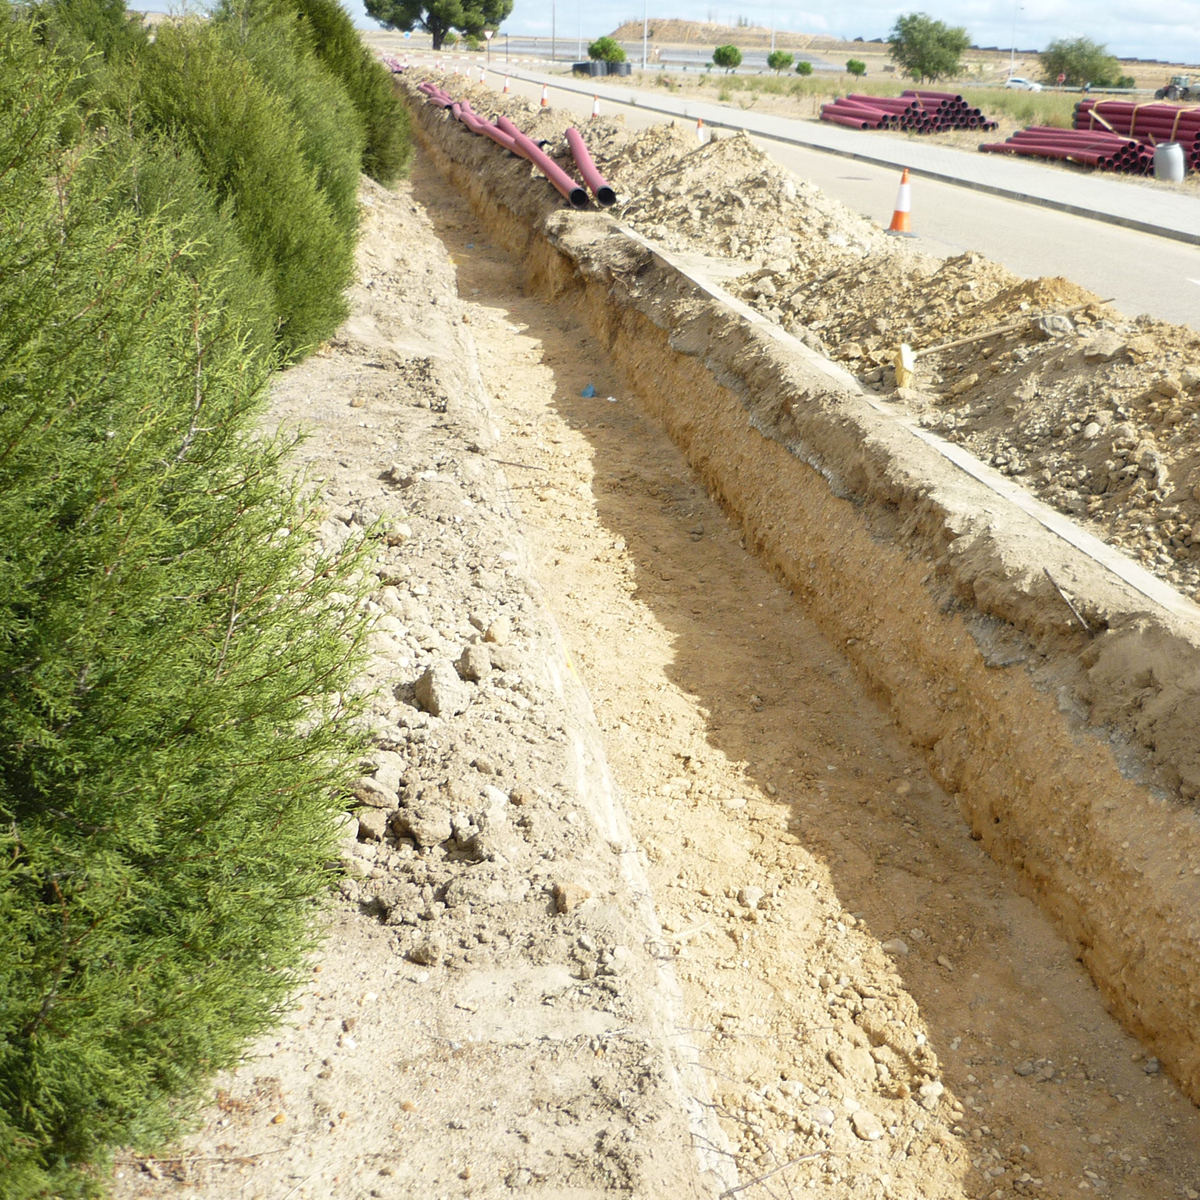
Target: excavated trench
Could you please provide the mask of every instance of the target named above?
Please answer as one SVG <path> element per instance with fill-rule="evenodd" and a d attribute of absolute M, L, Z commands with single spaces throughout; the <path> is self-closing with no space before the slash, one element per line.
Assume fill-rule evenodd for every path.
<path fill-rule="evenodd" d="M 618 778 L 662 781 L 633 812 L 667 914 L 675 888 L 694 892 L 697 908 L 676 917 L 678 969 L 693 1004 L 721 989 L 720 971 L 768 961 L 764 985 L 737 976 L 705 1030 L 719 1108 L 757 1167 L 770 1171 L 780 1152 L 751 1128 L 786 1072 L 788 1004 L 815 980 L 833 1017 L 840 994 L 861 1027 L 878 997 L 837 970 L 814 969 L 856 959 L 823 943 L 870 929 L 884 941 L 920 1011 L 905 1039 L 869 1036 L 879 1079 L 897 1103 L 909 1099 L 902 1072 L 880 1047 L 918 1059 L 928 1033 L 956 1097 L 951 1116 L 974 1170 L 967 1192 L 1058 1194 L 1080 1187 L 1124 1195 L 1194 1194 L 1197 1114 L 1158 1071 L 1158 1059 L 1191 1098 L 1200 1098 L 1200 993 L 1194 971 L 1200 832 L 1191 803 L 1200 750 L 1188 701 L 1198 669 L 1197 610 L 1020 496 L 1009 484 L 884 413 L 848 377 L 708 282 L 706 264 L 674 260 L 605 216 L 556 212 L 541 180 L 434 111 L 413 108 L 429 171 L 417 186 L 449 245 L 461 244 L 460 279 L 485 302 L 523 276 L 522 321 L 564 357 L 593 354 L 596 398 L 563 383 L 546 412 L 508 415 L 515 436 L 530 436 L 589 459 L 609 544 L 637 561 L 637 590 L 674 638 L 670 675 L 708 725 L 691 731 L 677 695 L 639 713 L 636 686 L 620 683 L 622 656 L 659 655 L 614 598 L 611 619 L 571 626 L 569 582 L 559 612 L 605 725 Z M 792 922 L 805 889 L 819 887 L 808 851 L 816 849 L 845 905 L 798 963 L 772 916 Z M 595 531 L 561 523 L 544 528 L 543 554 L 581 587 L 594 585 L 587 563 L 610 557 Z M 763 870 L 766 918 L 737 911 L 751 859 Z M 698 932 L 709 915 L 748 922 L 726 930 L 735 950 L 704 951 Z M 703 652 L 675 612 L 683 581 L 706 628 Z M 655 763 L 637 721 L 669 725 L 676 747 Z M 785 592 L 749 568 L 738 536 L 787 587 Z M 719 780 L 704 775 L 712 746 L 739 769 Z M 684 454 L 696 478 L 673 475 L 663 430 Z M 568 494 L 543 484 L 536 494 L 546 512 Z M 743 844 L 732 857 L 704 853 L 720 837 Z M 623 505 L 623 496 L 644 490 L 658 507 Z M 1107 1021 L 1102 1004 L 1142 1043 L 1142 1049 Z M 713 533 L 721 520 L 712 496 L 739 528 Z M 730 781 L 764 792 L 747 803 Z M 609 389 L 637 402 L 607 408 Z M 956 1171 L 961 1154 L 947 1144 L 942 1159 Z M 525 452 L 519 466 L 547 471 Z M 444 184 L 471 206 L 467 217 Z M 880 704 L 862 706 L 861 685 Z"/>

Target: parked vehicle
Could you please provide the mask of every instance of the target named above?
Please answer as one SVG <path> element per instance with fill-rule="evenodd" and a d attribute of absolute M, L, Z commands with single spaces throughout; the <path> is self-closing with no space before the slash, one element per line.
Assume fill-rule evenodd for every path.
<path fill-rule="evenodd" d="M 1013 76 L 1009 76 L 1004 85 L 1005 89 L 1020 90 L 1034 92 L 1038 92 L 1042 90 L 1042 84 L 1021 77 Z"/>

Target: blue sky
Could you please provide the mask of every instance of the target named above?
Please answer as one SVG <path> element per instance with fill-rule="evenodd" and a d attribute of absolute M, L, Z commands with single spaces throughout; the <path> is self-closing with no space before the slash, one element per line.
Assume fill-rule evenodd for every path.
<path fill-rule="evenodd" d="M 1056 38 L 1085 36 L 1108 46 L 1109 52 L 1123 56 L 1200 63 L 1200 0 L 1068 0 L 962 0 L 950 6 L 934 2 L 902 4 L 881 0 L 858 0 L 857 4 L 830 6 L 791 4 L 781 0 L 747 0 L 743 3 L 686 4 L 676 0 L 647 0 L 649 19 L 674 17 L 714 21 L 734 25 L 740 16 L 755 24 L 806 33 L 824 33 L 845 38 L 885 36 L 899 14 L 920 10 L 949 24 L 965 26 L 975 45 L 1011 47 L 1014 37 L 1018 49 L 1040 49 Z M 642 18 L 643 9 L 637 0 L 521 0 L 516 0 L 513 13 L 501 30 L 549 37 L 553 7 L 557 35 L 567 40 L 576 36 L 591 38 L 610 31 L 625 20 Z M 360 25 L 372 25 L 360 0 L 350 0 L 345 4 Z M 180 7 L 166 0 L 146 0 L 144 7 L 164 11 Z"/>

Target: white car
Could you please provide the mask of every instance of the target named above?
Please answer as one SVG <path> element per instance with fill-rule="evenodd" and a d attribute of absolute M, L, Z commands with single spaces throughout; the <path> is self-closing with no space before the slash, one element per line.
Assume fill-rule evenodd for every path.
<path fill-rule="evenodd" d="M 1041 84 L 1021 77 L 1011 76 L 1005 82 L 1004 87 L 1007 89 L 1020 90 L 1034 92 L 1039 92 L 1043 89 Z"/>

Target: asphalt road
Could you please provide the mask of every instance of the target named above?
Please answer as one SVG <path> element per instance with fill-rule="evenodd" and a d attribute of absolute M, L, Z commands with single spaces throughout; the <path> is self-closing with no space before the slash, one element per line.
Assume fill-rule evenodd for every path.
<path fill-rule="evenodd" d="M 972 249 L 1024 276 L 1061 275 L 1095 291 L 1130 316 L 1145 314 L 1200 330 L 1200 247 L 948 184 L 918 178 L 912 187 L 912 223 L 922 250 L 944 258 Z M 897 172 L 828 153 L 765 139 L 754 139 L 777 163 L 863 214 L 887 225 L 896 200 Z M 550 103 L 585 118 L 591 113 L 590 97 L 552 88 Z M 631 107 L 615 105 L 601 97 L 606 112 L 620 110 L 630 127 L 641 129 L 666 118 Z M 540 86 L 512 79 L 512 92 L 534 99 L 540 97 Z M 731 124 L 738 110 L 730 109 Z"/>

